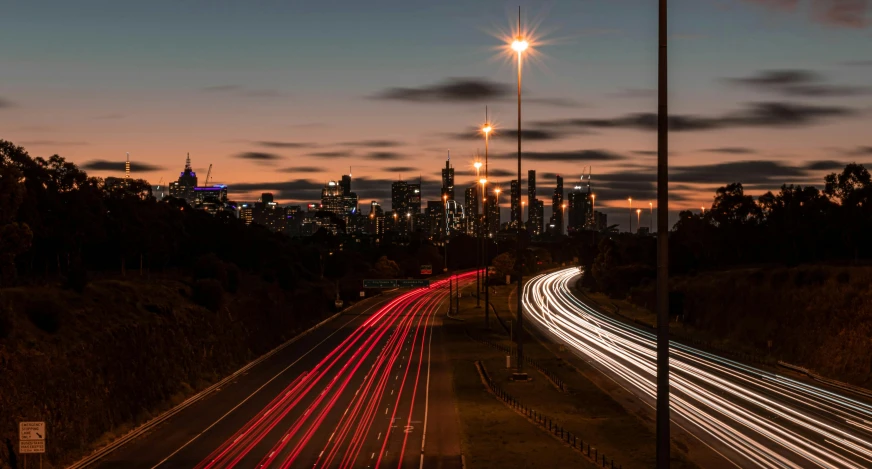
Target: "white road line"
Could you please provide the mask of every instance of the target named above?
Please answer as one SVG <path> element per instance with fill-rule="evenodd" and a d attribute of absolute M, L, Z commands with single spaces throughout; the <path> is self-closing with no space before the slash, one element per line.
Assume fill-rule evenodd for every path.
<path fill-rule="evenodd" d="M 428 357 L 427 376 L 425 398 L 425 412 L 423 424 L 422 439 L 421 452 L 421 456 L 419 468 L 423 468 L 424 460 L 424 452 L 426 437 L 429 402 L 429 392 L 431 360 L 432 338 L 433 326 L 431 322 L 430 328 L 430 335 L 428 345 Z M 431 321 L 432 323 L 432 315 L 431 317 Z"/>
<path fill-rule="evenodd" d="M 293 362 L 283 369 L 254 391 L 248 396 L 206 428 L 151 468 L 152 469 L 157 468 L 174 456 L 201 436 L 249 400 L 265 387 L 284 373 L 316 349 L 334 335 L 345 328 L 345 326 L 358 319 L 358 317 L 354 317 L 343 325 L 342 327 L 337 329 Z M 360 314 L 364 314 L 368 311 L 380 303 L 376 303 L 365 310 Z"/>

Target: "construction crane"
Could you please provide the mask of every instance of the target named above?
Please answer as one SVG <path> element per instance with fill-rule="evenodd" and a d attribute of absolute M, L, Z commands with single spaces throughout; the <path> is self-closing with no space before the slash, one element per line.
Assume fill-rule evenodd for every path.
<path fill-rule="evenodd" d="M 161 177 L 158 184 L 157 183 L 156 189 L 160 195 L 161 200 L 163 197 L 161 190 L 161 186 L 163 185 L 163 177 Z"/>
<path fill-rule="evenodd" d="M 212 168 L 212 164 L 211 163 L 208 169 L 204 185 L 204 187 L 207 187 L 209 182 L 210 177 Z"/>

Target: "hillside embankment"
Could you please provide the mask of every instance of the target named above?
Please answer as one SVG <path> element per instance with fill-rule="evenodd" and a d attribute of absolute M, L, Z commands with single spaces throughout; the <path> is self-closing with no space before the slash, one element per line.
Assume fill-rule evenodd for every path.
<path fill-rule="evenodd" d="M 289 291 L 255 276 L 241 275 L 231 294 L 219 286 L 195 282 L 187 277 L 167 275 L 148 279 L 130 275 L 113 279 L 93 280 L 80 292 L 53 286 L 31 286 L 0 289 L 0 468 L 21 468 L 23 462 L 17 453 L 19 420 L 46 421 L 48 439 L 43 468 L 62 467 L 181 401 L 331 314 L 335 291 L 329 283 L 305 283 Z"/>

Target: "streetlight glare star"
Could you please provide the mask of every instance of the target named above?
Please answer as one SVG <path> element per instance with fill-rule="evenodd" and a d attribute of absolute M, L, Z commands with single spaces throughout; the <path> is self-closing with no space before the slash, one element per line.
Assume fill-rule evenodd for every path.
<path fill-rule="evenodd" d="M 512 49 L 518 52 L 522 52 L 526 50 L 528 48 L 529 44 L 526 40 L 520 39 L 515 39 L 517 40 L 513 41 L 511 45 Z"/>
<path fill-rule="evenodd" d="M 483 185 L 487 183 L 487 180 L 483 178 L 479 180 L 479 183 Z"/>
<path fill-rule="evenodd" d="M 477 160 L 474 164 L 474 166 L 476 169 L 480 169 L 482 165 L 482 163 L 478 161 Z"/>

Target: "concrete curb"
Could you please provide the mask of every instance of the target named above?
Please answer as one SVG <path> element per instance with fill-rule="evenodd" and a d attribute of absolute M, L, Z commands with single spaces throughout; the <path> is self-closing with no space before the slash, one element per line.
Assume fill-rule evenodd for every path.
<path fill-rule="evenodd" d="M 340 311 L 313 326 L 245 365 L 230 375 L 203 390 L 162 414 L 137 427 L 103 447 L 86 456 L 77 462 L 67 467 L 67 469 L 81 469 L 97 462 L 125 444 L 135 439 L 188 407 L 201 400 L 233 380 L 295 342 L 342 315 L 346 311 Z M 379 294 L 359 302 L 353 306 L 358 306 L 372 298 L 377 298 Z"/>

